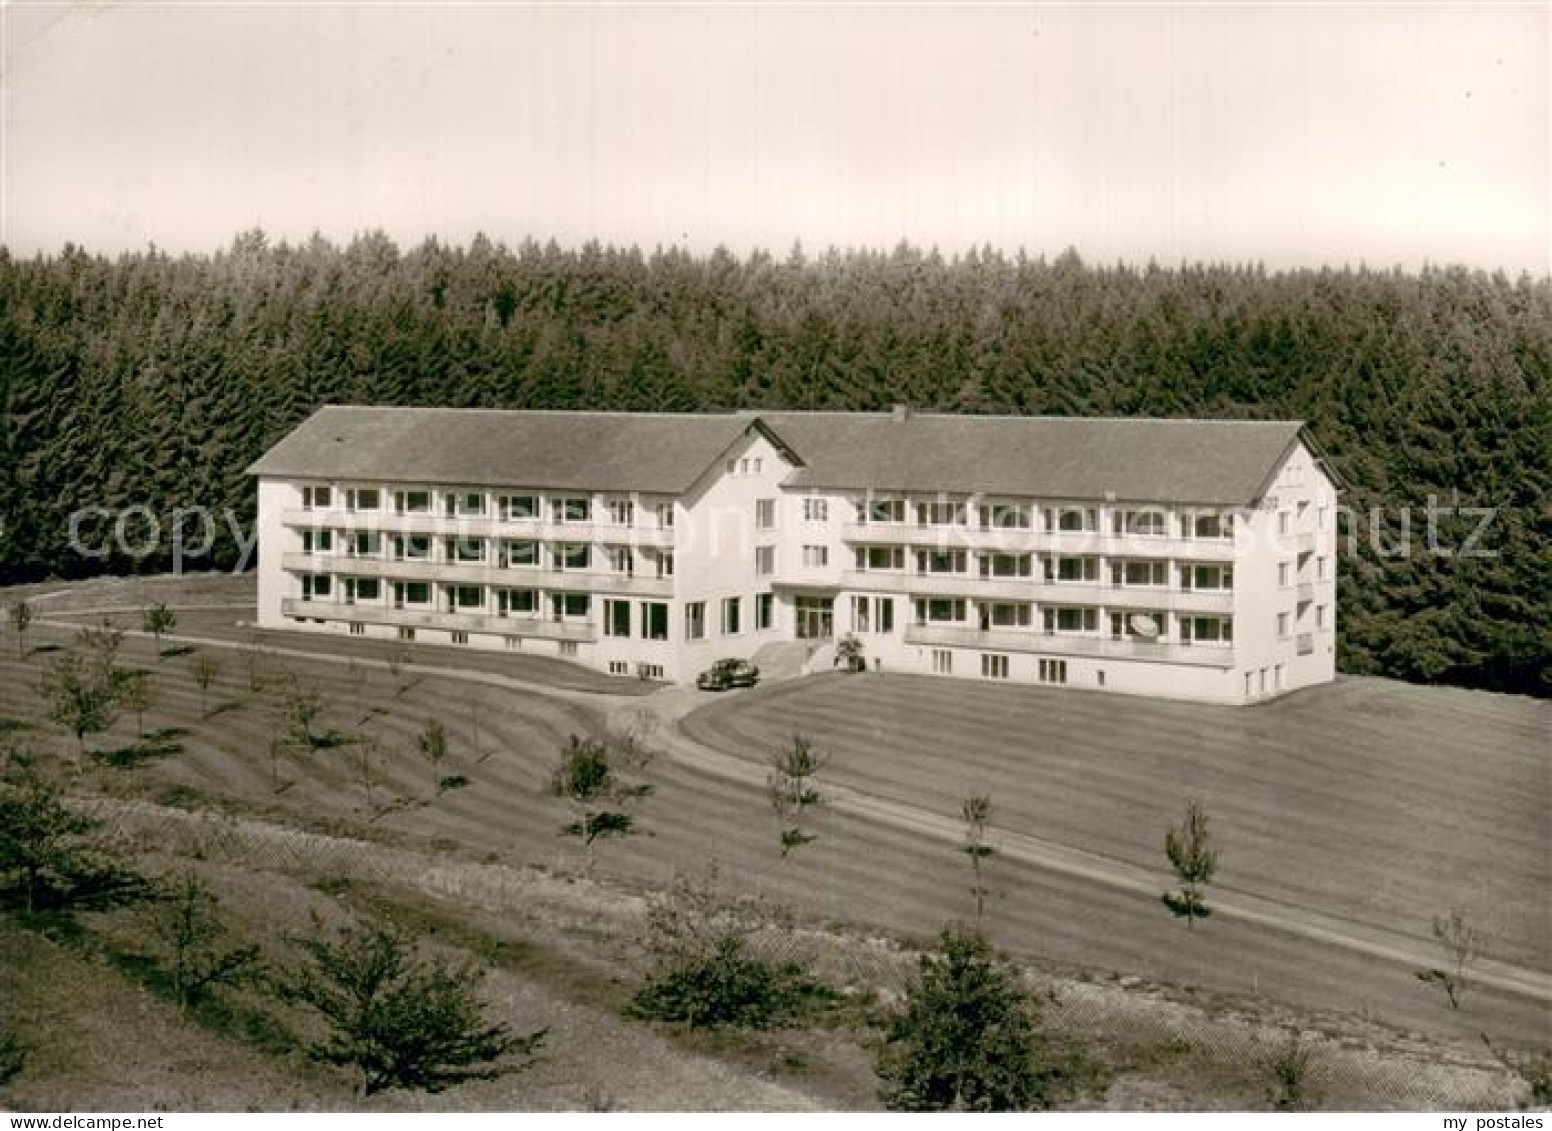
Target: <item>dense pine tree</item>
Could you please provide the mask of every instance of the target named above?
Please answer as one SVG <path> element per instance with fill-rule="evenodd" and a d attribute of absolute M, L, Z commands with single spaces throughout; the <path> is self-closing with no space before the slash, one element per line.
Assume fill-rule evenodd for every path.
<path fill-rule="evenodd" d="M 0 248 L 0 581 L 168 568 L 168 542 L 146 557 L 83 558 L 68 548 L 69 516 L 80 507 L 145 505 L 164 517 L 180 505 L 228 509 L 251 522 L 254 492 L 242 468 L 322 402 L 689 410 L 746 408 L 881 409 L 896 401 L 942 411 L 1305 418 L 1351 488 L 1343 501 L 1360 519 L 1356 551 L 1342 557 L 1341 664 L 1344 669 L 1547 694 L 1552 611 L 1546 592 L 1552 531 L 1547 482 L 1552 475 L 1552 282 L 1455 269 L 1266 271 L 1259 266 L 1089 267 L 1071 250 L 1051 262 L 982 248 L 954 260 L 913 248 L 737 257 L 587 245 L 573 252 L 527 240 L 513 250 L 479 237 L 464 249 L 431 240 L 404 252 L 379 232 L 338 247 L 319 237 L 292 246 L 248 231 L 216 255 L 171 257 L 155 249 L 110 260 L 68 245 L 58 254 L 21 261 Z M 1442 506 L 1498 508 L 1481 546 L 1495 557 L 1443 558 L 1422 548 L 1430 495 Z M 1479 520 L 1461 514 L 1438 519 L 1439 543 L 1457 547 Z M 1403 507 L 1412 510 L 1411 553 L 1391 555 Z M 237 549 L 227 534 L 212 564 L 230 566 Z M 1378 550 L 1369 537 L 1372 507 L 1384 515 Z"/>

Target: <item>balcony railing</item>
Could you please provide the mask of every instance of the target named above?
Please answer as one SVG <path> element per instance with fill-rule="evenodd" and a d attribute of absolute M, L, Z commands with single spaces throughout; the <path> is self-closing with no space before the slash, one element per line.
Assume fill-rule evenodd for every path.
<path fill-rule="evenodd" d="M 282 615 L 292 617 L 419 628 L 463 631 L 567 641 L 592 642 L 598 639 L 598 628 L 592 624 L 519 616 L 502 617 L 483 613 L 449 613 L 427 608 L 396 608 L 386 604 L 307 600 L 288 598 L 281 602 Z"/>
<path fill-rule="evenodd" d="M 848 589 L 871 592 L 900 593 L 910 596 L 962 597 L 971 600 L 1039 602 L 1052 604 L 1105 605 L 1118 608 L 1231 614 L 1234 610 L 1233 591 L 1182 590 L 1159 587 L 1117 586 L 1093 582 L 1050 582 L 1042 579 L 982 577 L 978 574 L 923 574 L 910 571 L 846 571 L 841 572 L 841 585 Z"/>
<path fill-rule="evenodd" d="M 282 568 L 289 571 L 375 577 L 390 580 L 474 584 L 513 588 L 547 589 L 621 595 L 672 597 L 674 590 L 674 578 L 645 577 L 605 571 L 567 571 L 521 567 L 499 567 L 484 563 L 453 563 L 444 561 L 394 560 L 377 556 L 354 556 L 346 554 L 309 555 L 300 553 L 282 554 Z"/>
<path fill-rule="evenodd" d="M 586 542 L 672 548 L 676 542 L 674 528 L 660 526 L 655 523 L 617 524 L 602 522 L 559 523 L 538 519 L 506 520 L 494 515 L 462 516 L 430 512 L 361 511 L 288 509 L 281 512 L 283 525 L 303 529 L 344 529 L 444 536 Z"/>
<path fill-rule="evenodd" d="M 1067 554 L 1105 554 L 1134 557 L 1171 558 L 1194 561 L 1233 561 L 1236 547 L 1232 539 L 1187 539 L 1136 534 L 1116 534 L 1107 532 L 1043 531 L 1013 528 L 984 528 L 969 526 L 852 523 L 841 526 L 842 541 L 853 544 L 920 546 L 926 548 L 962 548 L 1010 552 L 1034 550 Z"/>
<path fill-rule="evenodd" d="M 1299 603 L 1307 603 L 1313 600 L 1314 594 L 1314 586 L 1312 582 L 1298 582 L 1296 588 L 1296 598 Z"/>
<path fill-rule="evenodd" d="M 905 643 L 927 646 L 975 648 L 993 651 L 1035 653 L 1048 655 L 1160 661 L 1196 666 L 1230 668 L 1234 663 L 1233 647 L 1226 645 L 1113 639 L 1094 636 L 1048 634 L 1036 629 L 997 629 L 981 630 L 964 627 L 914 624 L 906 627 L 903 636 Z"/>

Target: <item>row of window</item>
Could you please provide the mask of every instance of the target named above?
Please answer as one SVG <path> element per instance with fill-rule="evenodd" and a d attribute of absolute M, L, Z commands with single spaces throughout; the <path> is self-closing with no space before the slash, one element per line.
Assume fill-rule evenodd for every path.
<path fill-rule="evenodd" d="M 1101 558 L 1096 555 L 1053 555 L 1042 558 L 1032 554 L 977 553 L 975 557 L 980 578 L 1031 578 L 1037 562 L 1046 582 L 1097 583 L 1101 573 Z M 1110 560 L 1109 579 L 1112 586 L 1168 587 L 1169 563 L 1164 560 Z M 1180 564 L 1177 575 L 1181 589 L 1192 590 L 1232 591 L 1233 587 L 1233 566 L 1218 564 Z M 970 555 L 965 549 L 914 550 L 915 573 L 921 574 L 968 575 Z M 902 572 L 908 559 L 904 546 L 867 546 L 854 549 L 856 570 L 864 572 Z"/>
<path fill-rule="evenodd" d="M 638 553 L 629 546 L 607 545 L 596 548 L 589 542 L 542 543 L 534 540 L 459 538 L 435 538 L 429 535 L 384 535 L 377 531 L 340 532 L 339 539 L 332 530 L 301 531 L 302 552 L 307 555 L 332 554 L 336 545 L 343 545 L 348 557 L 383 557 L 385 546 L 389 560 L 439 562 L 451 564 L 484 564 L 493 557 L 501 568 L 545 568 L 558 571 L 584 571 L 594 568 L 594 561 L 601 559 L 609 571 L 634 576 Z M 674 554 L 670 549 L 643 553 L 658 578 L 674 576 Z"/>
<path fill-rule="evenodd" d="M 401 515 L 438 513 L 459 517 L 482 517 L 495 512 L 503 521 L 537 521 L 544 516 L 543 498 L 536 494 L 499 494 L 492 496 L 480 491 L 439 492 L 428 489 L 395 490 L 391 494 L 377 487 L 354 487 L 339 489 L 328 486 L 309 485 L 301 488 L 302 505 L 305 510 L 330 510 L 337 496 L 346 512 L 373 513 L 384 511 L 391 497 L 393 512 Z M 587 523 L 595 521 L 594 500 L 589 496 L 549 496 L 549 518 L 554 523 Z M 597 509 L 602 521 L 615 525 L 633 525 L 636 520 L 636 502 L 631 499 L 610 499 Z M 659 527 L 670 528 L 674 525 L 674 503 L 654 504 L 653 513 Z"/>
<path fill-rule="evenodd" d="M 1278 563 L 1278 583 L 1280 587 L 1287 588 L 1291 586 L 1295 577 L 1294 563 L 1287 561 Z M 1330 579 L 1330 556 L 1317 556 L 1315 560 L 1314 581 L 1324 582 Z"/>
<path fill-rule="evenodd" d="M 989 679 L 1005 679 L 1009 678 L 1010 658 L 1005 654 L 985 653 L 980 656 L 981 677 Z M 1067 683 L 1067 661 L 1058 659 L 1039 659 L 1037 666 L 1037 678 L 1040 683 L 1063 684 Z M 953 675 L 954 652 L 946 649 L 933 649 L 931 655 L 931 670 L 936 674 Z M 1099 682 L 1103 687 L 1103 672 Z"/>
<path fill-rule="evenodd" d="M 975 509 L 979 529 L 1035 530 L 1037 518 L 1039 530 L 1049 532 L 1097 533 L 1100 527 L 1100 510 L 1096 507 L 1037 507 L 1032 504 L 1008 503 L 983 503 Z M 1233 536 L 1234 517 L 1232 513 L 1179 514 L 1173 522 L 1170 513 L 1159 509 L 1117 509 L 1110 512 L 1112 532 L 1118 535 L 1166 537 L 1172 534 L 1186 539 L 1227 539 Z M 908 504 L 918 526 L 968 526 L 972 508 L 965 502 L 934 500 Z M 900 498 L 871 498 L 858 502 L 858 515 L 862 524 L 903 524 L 907 521 L 908 501 Z"/>
<path fill-rule="evenodd" d="M 737 636 L 745 632 L 744 610 L 745 598 L 735 596 L 722 599 L 719 606 L 721 636 Z M 705 639 L 707 635 L 707 602 L 687 602 L 684 607 L 685 639 L 691 641 Z M 761 592 L 753 598 L 754 631 L 765 631 L 774 627 L 774 594 Z"/>
<path fill-rule="evenodd" d="M 1292 634 L 1294 615 L 1286 611 L 1277 613 L 1277 633 L 1279 637 L 1285 639 Z M 1327 627 L 1327 606 L 1322 604 L 1314 606 L 1314 629 L 1324 631 Z"/>
<path fill-rule="evenodd" d="M 975 626 L 984 631 L 997 628 L 1031 628 L 1036 614 L 1030 604 L 1010 602 L 978 602 L 974 621 L 969 614 L 970 602 L 962 598 L 915 599 L 913 606 L 915 623 L 919 625 Z M 1102 612 L 1098 608 L 1082 606 L 1042 606 L 1039 611 L 1041 628 L 1049 634 L 1099 635 Z M 1142 612 L 1109 612 L 1108 619 L 1111 638 L 1159 641 L 1168 639 L 1169 615 L 1162 611 Z M 1174 639 L 1182 643 L 1204 642 L 1229 643 L 1233 641 L 1233 616 L 1179 614 L 1175 618 L 1177 629 Z"/>

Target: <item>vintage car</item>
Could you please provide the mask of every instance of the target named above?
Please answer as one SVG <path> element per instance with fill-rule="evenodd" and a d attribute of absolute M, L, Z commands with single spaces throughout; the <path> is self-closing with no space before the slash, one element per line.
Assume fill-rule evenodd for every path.
<path fill-rule="evenodd" d="M 743 659 L 730 658 L 717 661 L 708 669 L 699 675 L 696 682 L 697 687 L 703 690 L 718 691 L 741 687 L 753 687 L 759 680 L 759 668 L 753 664 Z"/>

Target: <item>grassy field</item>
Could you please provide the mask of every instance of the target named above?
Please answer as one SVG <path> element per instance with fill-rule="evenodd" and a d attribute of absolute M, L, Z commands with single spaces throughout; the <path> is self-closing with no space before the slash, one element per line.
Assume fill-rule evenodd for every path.
<path fill-rule="evenodd" d="M 832 757 L 828 773 L 837 783 L 951 814 L 969 794 L 993 797 L 996 825 L 1139 865 L 1163 867 L 1163 832 L 1192 797 L 1203 803 L 1222 853 L 1215 889 L 1252 892 L 1368 924 L 1426 936 L 1433 915 L 1459 907 L 1487 932 L 1485 952 L 1548 971 L 1552 960 L 1552 709 L 1531 700 L 1365 679 L 1347 680 L 1251 709 L 1227 709 L 960 681 L 868 676 L 792 683 L 706 706 L 685 720 L 690 735 L 737 757 L 758 758 L 779 746 L 798 726 Z"/>
<path fill-rule="evenodd" d="M 1036 690 L 873 676 L 822 678 L 717 699 L 687 721 L 690 733 L 743 759 L 760 760 L 799 722 L 834 753 L 829 778 L 950 815 L 969 791 L 997 798 L 997 824 L 1159 868 L 1160 891 L 1168 880 L 1158 842 L 1186 795 L 1205 800 L 1224 848 L 1222 883 L 1425 936 L 1429 917 L 1456 902 L 1486 921 L 1496 956 L 1546 968 L 1546 708 L 1517 700 L 1364 681 L 1242 712 Z M 319 655 L 262 656 L 255 669 L 243 649 L 202 647 L 223 669 L 205 697 L 189 675 L 195 653 L 156 658 L 143 638 L 126 642 L 125 661 L 152 670 L 158 699 L 144 722 L 176 746 L 117 767 L 92 758 L 71 781 L 84 794 L 178 806 L 350 839 L 359 855 L 420 852 L 440 870 L 481 867 L 575 873 L 587 863 L 575 842 L 558 834 L 570 814 L 544 788 L 556 749 L 569 733 L 598 733 L 607 709 L 633 711 L 642 686 L 527 657 L 488 658 L 531 690 L 474 684 L 436 666 L 473 661 L 469 653 L 419 648 L 412 668 L 390 672 L 366 641 L 275 636 Z M 1189 933 L 1151 898 L 1079 883 L 1010 859 L 997 862 L 989 926 L 998 944 L 1081 996 L 1117 975 L 1141 987 L 1171 986 L 1169 1007 L 1193 1010 L 1199 1029 L 1291 1008 L 1290 1022 L 1374 1062 L 1332 1086 L 1350 1108 L 1479 1103 L 1428 1080 L 1428 1065 L 1485 1072 L 1477 1032 L 1524 1044 L 1552 1044 L 1541 1004 L 1482 989 L 1457 1013 L 1398 965 L 1222 918 Z M 909 943 L 970 912 L 967 869 L 955 847 L 881 824 L 826 814 L 816 844 L 783 862 L 776 848 L 777 825 L 761 789 L 661 758 L 649 773 L 657 791 L 639 809 L 643 835 L 601 849 L 589 867 L 599 881 L 626 893 L 661 886 L 676 872 L 715 860 L 731 883 L 788 901 L 808 921 Z M 33 686 L 50 658 L 44 651 L 22 660 L 0 640 L 0 717 L 22 725 L 17 738 L 67 766 L 72 743 L 46 722 Z M 327 707 L 318 727 L 369 742 L 270 757 L 290 677 L 320 692 Z M 832 1107 L 869 1103 L 865 1054 L 848 1038 L 817 1060 L 854 1066 L 834 1082 L 794 1068 L 797 1085 Z M 251 639 L 239 608 L 181 612 L 179 630 L 242 644 Z M 559 950 L 616 945 L 594 906 L 563 914 Z M 479 929 L 554 933 L 557 916 L 521 902 Z M 1239 1079 L 1218 1092 L 1247 1102 L 1241 1049 L 1220 1033 L 1215 1072 Z M 452 753 L 440 768 L 420 757 L 414 740 L 431 717 L 446 724 Z M 1211 1106 L 1173 1078 L 1166 1100 L 1140 1093 L 1124 1105 Z M 1095 1023 L 1101 1044 L 1158 1021 L 1147 1012 Z M 122 717 L 96 750 L 134 751 L 135 721 Z M 792 1050 L 764 1050 L 737 1064 L 763 1077 Z M 203 582 L 196 605 L 241 604 L 218 584 Z M 306 863 L 287 850 L 252 864 L 291 872 Z M 32 644 L 69 647 L 70 632 L 40 625 Z M 1455 740 L 1472 743 L 1476 760 L 1447 759 L 1441 751 Z M 840 970 L 870 951 L 860 942 L 838 948 Z M 437 914 L 471 918 L 469 904 L 456 899 Z M 54 610 L 103 607 L 101 592 Z M 1406 751 L 1419 743 L 1434 752 L 1411 764 Z M 454 774 L 466 784 L 439 792 L 437 780 Z M 141 583 L 124 583 L 118 598 L 147 592 Z M 1120 1058 L 1154 1063 L 1148 1048 Z M 1379 1087 L 1375 1072 L 1403 1082 Z"/>

